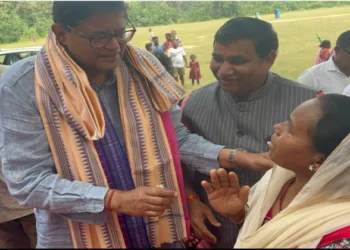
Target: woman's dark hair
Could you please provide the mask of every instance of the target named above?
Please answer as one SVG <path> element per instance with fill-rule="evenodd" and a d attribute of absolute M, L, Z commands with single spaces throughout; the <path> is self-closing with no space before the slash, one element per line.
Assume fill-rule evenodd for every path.
<path fill-rule="evenodd" d="M 330 48 L 331 46 L 331 42 L 328 40 L 323 40 L 319 46 L 319 47 L 324 48 Z"/>
<path fill-rule="evenodd" d="M 94 14 L 101 13 L 109 13 L 117 11 L 126 11 L 127 8 L 123 1 L 54 1 L 53 6 L 53 20 L 55 24 L 60 24 L 64 26 L 69 26 L 73 27 L 77 25 L 81 22 L 85 20 L 89 17 Z"/>
<path fill-rule="evenodd" d="M 231 19 L 224 24 L 217 32 L 215 36 L 214 45 L 216 42 L 223 45 L 228 45 L 234 41 L 242 40 L 246 39 L 254 42 L 256 52 L 261 59 L 265 59 L 269 55 L 272 50 L 277 52 L 278 48 L 278 39 L 277 34 L 274 30 L 271 24 L 265 21 L 259 19 L 247 17 L 240 17 Z"/>
<path fill-rule="evenodd" d="M 350 132 L 350 97 L 344 95 L 336 94 L 327 94 L 319 97 L 319 99 L 323 113 L 321 118 L 316 125 L 313 134 L 313 141 L 314 147 L 316 151 L 325 155 L 329 156 L 341 142 Z"/>

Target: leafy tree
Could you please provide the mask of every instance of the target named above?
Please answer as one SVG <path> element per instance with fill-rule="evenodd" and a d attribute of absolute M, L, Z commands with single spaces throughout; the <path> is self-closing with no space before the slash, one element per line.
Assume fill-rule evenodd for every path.
<path fill-rule="evenodd" d="M 221 18 L 230 18 L 240 16 L 254 16 L 257 11 L 261 14 L 273 13 L 274 9 L 278 8 L 283 12 L 292 11 L 296 10 L 349 5 L 350 1 L 338 1 L 334 2 L 328 1 L 321 1 L 317 2 L 309 1 L 264 1 L 262 2 L 236 1 L 142 1 L 127 1 L 129 8 L 129 15 L 134 24 L 139 27 L 145 26 L 164 25 L 178 23 L 185 23 L 203 21 Z M 42 37 L 46 36 L 52 23 L 52 1 L 0 1 L 0 43 L 6 43 L 18 41 L 20 39 L 30 39 L 34 34 L 38 37 Z"/>
<path fill-rule="evenodd" d="M 26 28 L 27 27 L 25 22 L 14 12 L 16 11 L 10 11 L 8 12 L 0 12 L 0 43 L 7 43 L 16 42 L 21 36 Z"/>

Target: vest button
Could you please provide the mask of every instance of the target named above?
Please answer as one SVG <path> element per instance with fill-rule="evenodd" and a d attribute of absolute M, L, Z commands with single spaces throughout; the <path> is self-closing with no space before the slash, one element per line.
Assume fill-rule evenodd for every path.
<path fill-rule="evenodd" d="M 242 137 L 244 134 L 244 132 L 242 131 L 237 131 L 236 134 L 238 137 Z"/>

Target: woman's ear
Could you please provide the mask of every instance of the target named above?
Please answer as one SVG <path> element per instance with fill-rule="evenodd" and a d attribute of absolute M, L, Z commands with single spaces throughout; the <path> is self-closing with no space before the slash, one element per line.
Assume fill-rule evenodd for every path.
<path fill-rule="evenodd" d="M 323 154 L 318 153 L 314 156 L 313 160 L 313 164 L 315 168 L 315 172 L 319 170 L 319 169 L 326 159 L 327 157 Z"/>

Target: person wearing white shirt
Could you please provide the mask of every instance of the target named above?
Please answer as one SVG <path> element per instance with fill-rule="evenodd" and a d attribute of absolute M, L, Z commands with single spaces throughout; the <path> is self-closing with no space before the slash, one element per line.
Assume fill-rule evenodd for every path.
<path fill-rule="evenodd" d="M 181 47 L 182 47 L 182 42 L 180 38 L 176 36 L 178 35 L 177 34 L 175 30 L 172 30 L 170 33 L 172 37 L 172 39 L 177 41 L 178 42 L 178 46 Z"/>
<path fill-rule="evenodd" d="M 335 54 L 328 61 L 314 66 L 308 69 L 300 75 L 297 81 L 300 83 L 325 94 L 333 93 L 342 94 L 345 88 L 350 85 L 350 29 L 340 35 L 337 40 L 335 50 Z"/>
<path fill-rule="evenodd" d="M 185 67 L 189 67 L 187 62 L 186 55 L 186 54 L 183 48 L 178 46 L 178 42 L 174 39 L 172 43 L 174 48 L 170 48 L 167 55 L 171 60 L 173 67 L 173 76 L 177 82 L 179 77 L 180 77 L 181 83 L 184 87 L 184 83 Z"/>
<path fill-rule="evenodd" d="M 153 42 L 152 38 L 153 39 L 154 36 L 155 38 L 155 34 L 152 30 L 152 28 L 150 28 L 148 29 L 149 33 L 149 38 L 151 43 Z"/>

